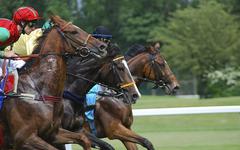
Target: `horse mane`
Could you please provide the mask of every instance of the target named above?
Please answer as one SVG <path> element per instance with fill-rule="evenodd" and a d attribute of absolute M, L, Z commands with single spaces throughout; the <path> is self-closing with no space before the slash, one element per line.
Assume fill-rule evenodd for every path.
<path fill-rule="evenodd" d="M 48 34 L 51 30 L 52 29 L 47 29 L 49 30 L 44 30 L 43 34 L 39 37 L 36 39 L 36 41 L 37 45 L 35 46 L 33 51 L 32 54 L 39 54 L 41 49 L 43 45 L 43 43 L 45 40 Z M 19 75 L 20 74 L 24 72 L 30 68 L 31 68 L 32 65 L 36 62 L 36 58 L 33 57 L 28 60 L 26 62 L 24 66 L 18 70 Z"/>
<path fill-rule="evenodd" d="M 131 46 L 130 46 L 128 50 L 125 54 L 125 56 L 126 60 L 127 60 L 141 53 L 146 51 L 148 49 L 146 47 L 140 44 L 135 44 Z"/>

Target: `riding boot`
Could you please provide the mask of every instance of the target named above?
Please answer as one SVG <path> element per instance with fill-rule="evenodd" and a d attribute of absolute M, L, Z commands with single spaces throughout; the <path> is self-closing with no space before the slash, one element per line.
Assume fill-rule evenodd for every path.
<path fill-rule="evenodd" d="M 95 120 L 88 119 L 87 119 L 89 126 L 91 130 L 91 134 L 92 132 L 96 137 L 97 133 L 96 127 L 94 121 Z"/>

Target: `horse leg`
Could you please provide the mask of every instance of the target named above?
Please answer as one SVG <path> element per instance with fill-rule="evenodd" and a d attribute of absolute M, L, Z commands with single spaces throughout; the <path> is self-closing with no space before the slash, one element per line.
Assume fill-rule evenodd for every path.
<path fill-rule="evenodd" d="M 148 149 L 149 150 L 154 150 L 154 148 L 151 142 L 147 139 L 138 135 L 129 129 L 124 126 L 120 123 L 118 123 L 114 125 L 111 129 L 115 129 L 114 130 L 112 133 L 112 135 L 108 136 L 110 139 L 118 139 L 122 141 L 127 141 L 139 144 Z"/>
<path fill-rule="evenodd" d="M 85 133 L 86 135 L 91 141 L 94 146 L 93 145 L 94 148 L 98 147 L 102 150 L 114 150 L 114 148 L 109 144 L 99 139 L 95 136 L 94 135 L 89 133 Z"/>
<path fill-rule="evenodd" d="M 57 145 L 70 144 L 80 144 L 84 149 L 85 150 L 90 150 L 91 148 L 91 143 L 90 141 L 84 133 L 77 132 L 79 133 L 69 131 L 64 129 L 60 128 L 58 134 L 56 135 L 54 140 L 53 143 Z"/>
<path fill-rule="evenodd" d="M 21 147 L 21 148 L 16 147 L 15 149 L 33 150 L 57 150 L 57 149 L 42 139 L 36 135 L 34 134 L 33 133 L 30 137 L 25 140 Z"/>
<path fill-rule="evenodd" d="M 124 141 L 120 141 L 123 143 L 127 150 L 138 150 L 137 145 L 135 143 Z"/>

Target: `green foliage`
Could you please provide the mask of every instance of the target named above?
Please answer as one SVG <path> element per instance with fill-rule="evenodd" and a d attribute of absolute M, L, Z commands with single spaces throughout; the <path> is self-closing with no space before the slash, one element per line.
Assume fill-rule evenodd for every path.
<path fill-rule="evenodd" d="M 210 83 L 207 88 L 215 97 L 230 96 L 235 96 L 239 95 L 240 91 L 240 73 L 239 69 L 231 68 L 225 68 L 227 69 L 217 70 L 208 74 L 208 79 Z"/>
<path fill-rule="evenodd" d="M 11 19 L 12 17 L 13 11 L 19 7 L 23 5 L 23 1 L 9 0 L 0 0 L 0 12 L 1 16 L 0 18 L 6 18 Z"/>
<path fill-rule="evenodd" d="M 237 53 L 240 44 L 239 37 L 239 25 L 234 16 L 225 11 L 224 6 L 214 0 L 209 1 L 201 1 L 197 8 L 189 7 L 183 10 L 177 10 L 173 15 L 169 22 L 165 28 L 161 27 L 156 27 L 152 30 L 151 35 L 153 39 L 157 40 L 161 40 L 165 42 L 164 50 L 168 60 L 181 74 L 181 76 L 189 76 L 190 73 L 198 77 L 202 89 L 208 84 L 205 80 L 207 73 L 219 69 L 224 68 L 227 66 L 233 66 L 237 64 L 237 58 L 235 54 Z"/>
<path fill-rule="evenodd" d="M 234 17 L 224 11 L 221 4 L 219 4 L 214 1 L 209 1 L 211 2 L 201 3 L 198 9 L 190 7 L 176 12 L 171 20 L 167 25 L 165 29 L 157 27 L 152 32 L 153 38 L 165 41 L 167 44 L 164 48 L 166 51 L 166 55 L 170 57 L 170 61 L 174 64 L 174 67 L 177 67 L 181 70 L 190 70 L 196 75 L 201 75 L 207 72 L 217 69 L 221 68 L 231 63 L 230 61 L 234 59 L 233 52 L 237 50 L 239 45 L 239 41 L 238 34 L 239 34 L 238 27 L 239 27 L 238 23 L 234 21 Z"/>
<path fill-rule="evenodd" d="M 141 43 L 143 44 L 147 42 L 151 41 L 149 34 L 153 29 L 153 28 L 157 26 L 157 27 L 162 26 L 170 15 L 170 13 L 176 10 L 179 4 L 180 3 L 175 1 L 155 0 L 146 1 L 146 0 L 135 1 L 125 0 L 120 9 L 120 12 L 119 17 L 121 24 L 120 32 L 122 33 L 122 37 L 124 38 L 127 43 Z"/>
<path fill-rule="evenodd" d="M 71 10 L 67 4 L 67 1 L 66 0 L 62 0 L 54 1 L 52 0 L 48 2 L 48 6 L 45 11 L 45 18 L 48 18 L 48 12 L 58 15 L 64 19 L 69 20 L 69 22 L 72 18 Z"/>

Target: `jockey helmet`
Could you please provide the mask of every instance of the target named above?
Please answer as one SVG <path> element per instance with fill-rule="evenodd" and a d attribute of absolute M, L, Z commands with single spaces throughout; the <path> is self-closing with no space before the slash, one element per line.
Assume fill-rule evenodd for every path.
<path fill-rule="evenodd" d="M 19 8 L 15 11 L 13 15 L 13 19 L 16 24 L 20 24 L 22 22 L 29 22 L 37 20 L 41 19 L 40 18 L 38 13 L 34 8 L 30 7 L 21 7 Z"/>
<path fill-rule="evenodd" d="M 111 39 L 112 37 L 112 35 L 108 28 L 107 28 L 104 26 L 99 26 L 97 27 L 96 27 L 92 34 L 92 36 L 96 38 Z"/>

